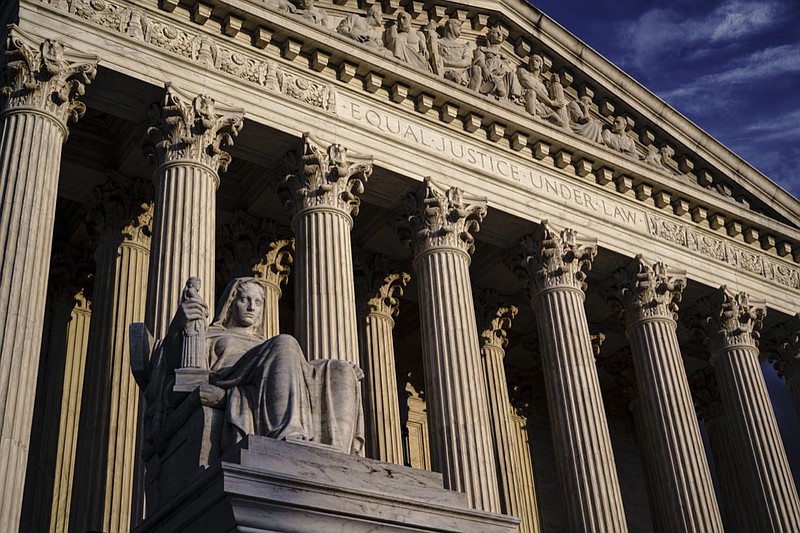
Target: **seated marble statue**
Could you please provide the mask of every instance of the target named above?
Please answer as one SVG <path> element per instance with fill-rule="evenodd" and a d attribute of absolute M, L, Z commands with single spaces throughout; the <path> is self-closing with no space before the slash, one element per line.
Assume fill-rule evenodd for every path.
<path fill-rule="evenodd" d="M 541 55 L 535 54 L 530 57 L 527 69 L 520 67 L 517 72 L 520 83 L 524 90 L 524 106 L 529 113 L 543 120 L 558 126 L 565 127 L 568 121 L 566 109 L 566 101 L 558 74 L 553 74 L 547 82 L 543 79 L 542 72 L 545 65 Z"/>
<path fill-rule="evenodd" d="M 480 68 L 472 66 L 475 49 L 473 43 L 460 38 L 461 32 L 461 21 L 454 19 L 448 19 L 443 28 L 443 35 L 440 39 L 435 32 L 430 32 L 428 45 L 431 55 L 431 61 L 434 73 L 461 85 L 467 86 L 473 76 L 477 77 L 481 76 Z"/>
<path fill-rule="evenodd" d="M 571 101 L 567 106 L 570 127 L 572 131 L 585 138 L 593 142 L 602 143 L 602 124 L 599 120 L 592 117 L 590 113 L 591 103 L 591 97 L 587 95 L 583 95 L 577 100 Z"/>
<path fill-rule="evenodd" d="M 314 0 L 299 0 L 295 9 L 290 12 L 314 24 L 326 27 L 330 27 L 330 20 L 326 12 L 321 8 L 314 6 Z"/>
<path fill-rule="evenodd" d="M 603 143 L 611 149 L 631 158 L 638 159 L 636 151 L 635 142 L 626 134 L 627 122 L 625 118 L 619 116 L 614 118 L 612 128 L 604 130 L 602 134 Z"/>
<path fill-rule="evenodd" d="M 383 16 L 380 4 L 373 4 L 368 11 L 366 17 L 356 14 L 351 14 L 344 18 L 339 24 L 337 28 L 337 32 L 350 38 L 358 42 L 374 48 L 383 48 Z"/>
<path fill-rule="evenodd" d="M 492 26 L 486 33 L 486 45 L 477 47 L 473 61 L 473 65 L 480 74 L 471 78 L 469 88 L 486 95 L 492 95 L 499 99 L 508 99 L 516 102 L 522 96 L 522 89 L 516 73 L 514 64 L 510 56 L 503 52 L 501 47 L 507 36 L 507 31 L 499 26 Z"/>
<path fill-rule="evenodd" d="M 268 339 L 264 339 L 262 316 L 264 301 L 264 287 L 254 278 L 237 278 L 230 283 L 221 297 L 215 317 L 206 332 L 204 351 L 208 382 L 198 385 L 202 405 L 225 409 L 221 448 L 223 452 L 238 441 L 251 434 L 289 440 L 300 440 L 329 445 L 344 453 L 359 453 L 363 445 L 363 417 L 360 394 L 361 370 L 347 361 L 336 359 L 325 359 L 307 362 L 297 341 L 291 336 L 281 335 Z M 205 321 L 206 305 L 199 297 L 183 299 L 162 345 L 166 371 L 166 386 L 171 389 L 169 375 L 181 371 L 181 333 L 196 321 Z"/>
<path fill-rule="evenodd" d="M 427 45 L 425 35 L 420 31 L 413 29 L 411 22 L 411 15 L 405 11 L 400 11 L 397 16 L 396 23 L 388 28 L 384 35 L 384 44 L 393 54 L 397 58 L 421 70 L 431 71 L 431 66 L 429 61 Z"/>

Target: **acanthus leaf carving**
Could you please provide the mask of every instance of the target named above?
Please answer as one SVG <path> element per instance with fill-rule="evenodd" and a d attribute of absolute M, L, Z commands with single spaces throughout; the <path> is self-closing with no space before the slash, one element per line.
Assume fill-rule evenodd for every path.
<path fill-rule="evenodd" d="M 796 314 L 787 321 L 777 325 L 764 336 L 764 351 L 780 376 L 790 379 L 800 374 L 800 314 Z"/>
<path fill-rule="evenodd" d="M 354 263 L 356 291 L 361 312 L 392 317 L 398 316 L 400 299 L 403 295 L 404 290 L 411 278 L 409 274 L 391 267 L 387 257 L 381 254 L 372 254 L 365 252 L 358 252 L 354 258 Z"/>
<path fill-rule="evenodd" d="M 480 225 L 487 212 L 487 198 L 465 194 L 460 188 L 454 187 L 445 189 L 427 176 L 417 193 L 406 195 L 406 214 L 396 225 L 401 238 L 410 244 L 415 256 L 432 249 L 441 248 L 458 249 L 470 255 L 474 250 L 474 234 L 480 230 Z"/>
<path fill-rule="evenodd" d="M 108 243 L 115 245 L 124 242 L 134 243 L 149 247 L 152 229 L 153 205 L 154 194 L 152 181 L 127 178 L 111 171 L 106 182 L 94 188 L 90 199 L 85 207 L 85 223 L 90 237 L 98 243 Z"/>
<path fill-rule="evenodd" d="M 492 289 L 475 292 L 475 301 L 476 317 L 479 331 L 483 346 L 488 346 L 503 349 L 508 345 L 508 333 L 518 312 L 518 308 L 513 305 L 503 305 L 498 302 L 498 292 Z"/>
<path fill-rule="evenodd" d="M 289 172 L 279 183 L 278 194 L 287 207 L 296 214 L 306 209 L 327 207 L 342 211 L 351 216 L 357 216 L 361 200 L 357 195 L 363 193 L 365 184 L 372 172 L 372 157 L 353 153 L 337 143 L 327 145 L 309 133 L 304 133 L 299 150 L 287 153 L 286 162 Z"/>
<path fill-rule="evenodd" d="M 745 346 L 757 349 L 761 326 L 766 313 L 766 303 L 762 300 L 750 297 L 747 293 L 730 291 L 726 286 L 722 286 L 711 296 L 698 301 L 698 309 L 700 316 L 699 324 L 711 353 L 713 359 L 719 352 L 728 348 Z"/>
<path fill-rule="evenodd" d="M 686 285 L 686 276 L 684 271 L 672 269 L 662 262 L 649 263 L 641 255 L 637 255 L 635 259 L 626 267 L 615 271 L 615 277 L 617 294 L 623 309 L 626 321 L 630 325 L 638 321 L 653 317 L 663 317 L 677 320 L 678 305 L 681 300 L 682 292 Z"/>
<path fill-rule="evenodd" d="M 688 380 L 691 392 L 695 401 L 695 405 L 698 416 L 707 422 L 723 414 L 722 400 L 714 369 L 711 365 L 707 365 L 688 376 Z"/>
<path fill-rule="evenodd" d="M 575 230 L 567 228 L 557 232 L 545 219 L 533 234 L 525 236 L 521 239 L 522 254 L 510 260 L 510 266 L 521 278 L 531 292 L 532 297 L 540 291 L 551 287 L 568 286 L 582 291 L 586 290 L 586 274 L 591 268 L 592 262 L 597 252 L 596 240 L 579 240 Z"/>
<path fill-rule="evenodd" d="M 76 122 L 85 114 L 85 105 L 77 99 L 84 94 L 86 86 L 94 80 L 97 69 L 97 56 L 67 51 L 62 43 L 48 38 L 38 45 L 31 36 L 12 25 L 9 32 L 5 48 L 6 59 L 0 83 L 0 92 L 3 96 L 3 110 L 25 107 L 32 107 L 47 113 L 54 117 L 66 132 L 67 121 Z"/>
<path fill-rule="evenodd" d="M 174 161 L 189 161 L 206 166 L 215 174 L 226 170 L 231 158 L 222 148 L 233 144 L 233 139 L 237 136 L 243 125 L 244 109 L 218 104 L 212 97 L 203 94 L 194 96 L 179 90 L 174 85 L 167 83 L 163 104 L 154 104 L 151 108 L 151 116 L 154 125 L 148 128 L 145 149 L 148 156 L 153 159 L 158 166 Z"/>
<path fill-rule="evenodd" d="M 263 257 L 254 265 L 252 269 L 254 277 L 274 286 L 278 287 L 287 283 L 293 261 L 293 257 L 295 250 L 295 243 L 294 239 L 277 239 L 269 243 L 269 249 Z"/>

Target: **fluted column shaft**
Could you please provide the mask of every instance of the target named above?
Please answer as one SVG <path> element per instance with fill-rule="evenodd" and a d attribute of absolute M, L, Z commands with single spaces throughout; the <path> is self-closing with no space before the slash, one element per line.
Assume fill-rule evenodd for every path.
<path fill-rule="evenodd" d="M 569 528 L 573 531 L 618 532 L 627 530 L 619 485 L 584 306 L 585 275 L 583 270 L 588 268 L 596 252 L 594 244 L 577 243 L 575 231 L 567 229 L 558 233 L 544 221 L 537 232 L 523 239 L 524 254 L 518 264 L 518 272 L 529 285 L 533 307 L 537 315 L 537 324 L 548 402 L 548 406 L 561 489 Z"/>
<path fill-rule="evenodd" d="M 705 420 L 705 425 L 713 456 L 720 490 L 720 507 L 725 520 L 726 531 L 733 533 L 747 533 L 752 531 L 747 512 L 748 505 L 744 500 L 742 494 L 742 487 L 744 482 L 741 478 L 741 471 L 733 450 L 728 423 L 720 405 L 715 415 L 706 415 Z"/>
<path fill-rule="evenodd" d="M 216 192 L 219 183 L 218 172 L 226 170 L 231 157 L 219 147 L 232 143 L 243 124 L 243 110 L 222 105 L 206 95 L 191 96 L 168 84 L 163 103 L 154 105 L 151 111 L 155 124 L 148 130 L 148 140 L 145 146 L 146 152 L 157 165 L 153 175 L 155 186 L 155 197 L 146 316 L 145 321 L 155 338 L 163 338 L 180 300 L 181 289 L 190 277 L 199 277 L 202 283 L 200 293 L 205 302 L 214 302 L 213 288 L 215 267 Z"/>
<path fill-rule="evenodd" d="M 470 504 L 475 508 L 500 513 L 500 502 L 497 488 L 495 460 L 491 437 L 491 425 L 485 381 L 483 374 L 469 271 L 470 255 L 473 249 L 471 232 L 478 230 L 478 223 L 486 214 L 485 199 L 465 196 L 458 188 L 444 189 L 427 178 L 416 195 L 410 195 L 407 200 L 408 211 L 403 229 L 410 238 L 415 257 L 414 268 L 418 276 L 420 316 L 428 415 L 435 459 L 442 473 L 445 488 L 466 493 Z"/>
<path fill-rule="evenodd" d="M 58 434 L 58 443 L 56 456 L 55 479 L 50 519 L 50 531 L 67 531 L 75 469 L 76 448 L 78 436 L 78 425 L 81 408 L 86 358 L 91 320 L 91 311 L 85 298 L 77 299 L 67 327 L 66 340 L 66 360 L 61 398 L 61 407 Z"/>
<path fill-rule="evenodd" d="M 280 287 L 262 280 L 265 292 L 265 300 L 262 319 L 265 336 L 267 338 L 274 337 L 280 333 L 280 321 L 279 308 L 282 291 Z"/>
<path fill-rule="evenodd" d="M 85 108 L 75 100 L 95 75 L 96 58 L 67 53 L 61 44 L 48 40 L 39 44 L 13 26 L 5 46 L 6 60 L 2 68 L 6 71 L 7 84 L 2 87 L 2 105 L 0 109 L 0 242 L 4 243 L 0 248 L 0 522 L 7 531 L 16 531 L 19 525 L 31 427 L 46 300 L 46 281 L 50 258 L 62 146 L 68 134 L 67 119 L 78 120 Z"/>
<path fill-rule="evenodd" d="M 526 419 L 515 414 L 513 408 L 509 406 L 512 428 L 512 435 L 518 457 L 515 462 L 519 467 L 515 473 L 519 491 L 520 517 L 522 521 L 520 525 L 520 533 L 538 533 L 541 529 L 539 517 L 537 495 L 534 480 L 534 469 L 531 457 L 531 452 Z"/>
<path fill-rule="evenodd" d="M 125 238 L 120 242 L 119 228 L 116 239 L 109 235 L 99 243 L 96 252 L 97 267 L 93 297 L 94 318 L 89 336 L 76 461 L 80 466 L 75 475 L 70 523 L 75 530 L 124 531 L 130 528 L 132 495 L 136 445 L 139 391 L 131 373 L 128 331 L 130 324 L 144 320 L 149 259 L 149 211 L 144 211 L 133 225 L 124 228 Z"/>
<path fill-rule="evenodd" d="M 662 263 L 649 264 L 640 255 L 628 267 L 617 272 L 618 294 L 624 310 L 627 336 L 630 342 L 642 416 L 649 443 L 655 453 L 649 454 L 652 468 L 659 482 L 655 485 L 660 503 L 655 509 L 654 523 L 658 531 L 672 532 L 685 531 L 705 532 L 722 531 L 722 524 L 705 455 L 676 332 L 677 324 L 674 317 L 682 290 L 686 282 L 684 273 L 670 270 Z"/>
<path fill-rule="evenodd" d="M 759 363 L 759 352 L 757 347 L 758 331 L 766 309 L 765 303 L 752 299 L 743 293 L 734 294 L 723 287 L 714 296 L 698 303 L 711 355 L 710 359 L 719 385 L 721 402 L 729 424 L 731 438 L 738 465 L 743 475 L 743 491 L 754 531 L 796 531 L 800 520 L 800 499 L 793 481 L 773 410 Z"/>
<path fill-rule="evenodd" d="M 302 210 L 293 220 L 297 253 L 295 263 L 295 332 L 301 347 L 309 360 L 328 358 L 344 359 L 359 364 L 358 339 L 351 241 L 350 234 L 352 219 L 348 213 L 324 208 Z"/>
<path fill-rule="evenodd" d="M 304 134 L 299 151 L 287 155 L 291 173 L 285 177 L 279 187 L 279 193 L 294 214 L 292 224 L 295 234 L 295 333 L 301 347 L 309 360 L 336 358 L 359 364 L 357 321 L 350 231 L 361 200 L 356 195 L 363 192 L 364 186 L 372 171 L 371 158 L 350 154 L 341 144 L 326 145 L 309 134 Z"/>

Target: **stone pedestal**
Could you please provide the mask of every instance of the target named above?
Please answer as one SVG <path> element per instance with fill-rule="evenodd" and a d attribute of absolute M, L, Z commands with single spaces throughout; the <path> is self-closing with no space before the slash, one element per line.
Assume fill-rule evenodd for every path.
<path fill-rule="evenodd" d="M 649 484 L 658 492 L 659 505 L 654 506 L 656 530 L 665 532 L 692 531 L 701 532 L 722 531 L 722 524 L 705 455 L 677 338 L 675 317 L 682 290 L 686 282 L 684 273 L 671 271 L 662 263 L 650 264 L 639 255 L 627 268 L 616 272 L 617 295 L 622 306 L 636 378 L 642 429 L 647 433 L 649 467 L 658 482 Z"/>
<path fill-rule="evenodd" d="M 364 186 L 372 171 L 372 159 L 352 154 L 339 144 L 327 145 L 308 134 L 304 134 L 300 149 L 287 155 L 290 172 L 279 186 L 279 194 L 293 213 L 292 226 L 295 233 L 295 334 L 306 357 L 310 360 L 329 358 L 343 359 L 359 365 L 357 324 L 350 231 L 361 201 L 356 195 L 363 192 Z"/>
<path fill-rule="evenodd" d="M 81 466 L 75 470 L 70 517 L 71 528 L 77 530 L 121 531 L 130 528 L 133 480 L 137 455 L 136 451 L 139 390 L 132 376 L 128 335 L 129 325 L 144 320 L 149 259 L 152 210 L 148 187 L 142 182 L 131 182 L 120 176 L 113 176 L 106 184 L 96 189 L 86 217 L 86 224 L 96 243 L 96 267 L 93 301 L 94 317 L 89 335 L 77 446 L 76 463 Z"/>
<path fill-rule="evenodd" d="M 192 96 L 167 83 L 164 101 L 151 109 L 153 124 L 148 130 L 147 152 L 156 165 L 153 177 L 155 185 L 155 197 L 146 318 L 145 322 L 156 340 L 163 337 L 179 303 L 177 296 L 189 277 L 199 277 L 203 283 L 200 292 L 204 302 L 214 302 L 216 191 L 219 184 L 218 172 L 226 170 L 231 158 L 221 147 L 231 144 L 243 125 L 244 110 L 223 105 L 206 95 Z"/>
<path fill-rule="evenodd" d="M 500 507 L 491 434 L 492 429 L 481 359 L 469 272 L 470 255 L 474 248 L 472 233 L 477 231 L 486 211 L 486 199 L 467 196 L 458 188 L 444 189 L 427 178 L 418 193 L 407 198 L 408 210 L 402 228 L 412 245 L 419 290 L 422 339 L 428 414 L 433 442 L 434 460 L 443 474 L 445 488 L 466 493 L 471 505 L 478 509 L 499 513 Z"/>
<path fill-rule="evenodd" d="M 722 286 L 711 298 L 698 302 L 702 326 L 711 356 L 710 361 L 714 368 L 737 462 L 743 476 L 742 490 L 747 504 L 751 531 L 795 531 L 800 523 L 800 504 L 759 363 L 758 334 L 766 309 L 765 302 L 751 299 L 744 293 L 735 293 Z"/>
<path fill-rule="evenodd" d="M 62 146 L 68 134 L 67 120 L 78 121 L 86 108 L 75 99 L 84 93 L 85 85 L 92 81 L 96 72 L 96 57 L 67 52 L 62 44 L 51 40 L 36 42 L 13 25 L 5 47 L 6 60 L 4 64 L 6 84 L 1 88 L 2 102 L 0 109 L 0 199 L 0 242 L 4 243 L 0 250 L 0 384 L 0 448 L 0 522 L 7 531 L 18 530 L 31 428 L 46 297 L 46 281 L 50 258 Z"/>
<path fill-rule="evenodd" d="M 367 254 L 356 256 L 356 291 L 359 320 L 359 336 L 361 361 L 365 375 L 363 383 L 366 450 L 367 457 L 390 463 L 399 464 L 404 463 L 393 337 L 394 318 L 399 312 L 399 299 L 411 277 L 406 273 L 389 272 L 386 257 L 378 255 L 374 256 Z"/>
<path fill-rule="evenodd" d="M 518 519 L 470 509 L 463 494 L 441 489 L 441 475 L 336 452 L 326 447 L 281 441 L 264 437 L 249 436 L 240 444 L 241 448 L 228 454 L 222 464 L 203 473 L 177 497 L 139 526 L 135 532 L 203 531 L 210 533 L 234 531 L 303 533 L 311 531 L 345 531 L 349 533 L 388 532 L 452 532 L 511 533 L 517 530 Z"/>
<path fill-rule="evenodd" d="M 515 268 L 529 287 L 533 307 L 537 315 L 537 324 L 558 473 L 569 528 L 574 531 L 619 532 L 627 530 L 620 490 L 584 307 L 585 273 L 596 253 L 596 245 L 579 243 L 573 230 L 554 231 L 545 221 L 535 233 L 522 239 L 523 255 L 514 261 Z"/>
<path fill-rule="evenodd" d="M 497 293 L 492 290 L 486 290 L 476 295 L 476 312 L 482 344 L 481 351 L 493 435 L 498 485 L 502 511 L 506 514 L 521 517 L 520 533 L 538 531 L 538 521 L 535 505 L 531 508 L 522 493 L 521 481 L 524 477 L 519 459 L 520 453 L 517 447 L 516 431 L 512 426 L 507 380 L 503 363 L 507 341 L 507 333 L 518 310 L 515 306 L 501 306 L 497 300 Z"/>

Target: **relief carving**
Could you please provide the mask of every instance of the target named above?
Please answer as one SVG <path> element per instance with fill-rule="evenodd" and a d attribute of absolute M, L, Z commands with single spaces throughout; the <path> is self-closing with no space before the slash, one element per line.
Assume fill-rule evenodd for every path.
<path fill-rule="evenodd" d="M 313 24 L 322 26 L 326 28 L 330 27 L 330 20 L 325 10 L 315 6 L 314 0 L 299 0 L 294 8 L 295 9 L 289 8 L 289 12 Z M 279 9 L 282 7 L 279 3 Z"/>
<path fill-rule="evenodd" d="M 383 16 L 380 4 L 374 4 L 368 9 L 366 17 L 356 14 L 351 14 L 344 18 L 339 24 L 337 28 L 338 33 L 372 48 L 383 48 Z"/>
<path fill-rule="evenodd" d="M 678 305 L 681 300 L 682 292 L 686 285 L 686 277 L 685 272 L 672 269 L 661 262 L 650 264 L 640 254 L 625 268 L 619 270 L 615 273 L 617 296 L 622 306 L 625 320 L 629 327 L 635 322 L 651 317 L 663 317 L 677 320 Z"/>
<path fill-rule="evenodd" d="M 509 34 L 502 26 L 497 25 L 489 28 L 485 37 L 486 44 L 477 48 L 473 64 L 479 76 L 473 75 L 470 81 L 469 88 L 485 95 L 490 95 L 502 100 L 518 101 L 522 95 L 522 87 L 517 77 L 515 64 L 512 58 L 502 51 L 501 46 Z"/>
<path fill-rule="evenodd" d="M 517 70 L 520 83 L 524 89 L 524 106 L 529 113 L 545 121 L 560 127 L 566 127 L 568 123 L 565 95 L 558 74 L 553 74 L 548 81 L 544 81 L 542 75 L 544 63 L 540 55 L 535 54 L 530 57 L 527 69 L 521 67 Z"/>
<path fill-rule="evenodd" d="M 154 194 L 152 180 L 131 180 L 113 173 L 104 184 L 94 188 L 90 198 L 85 207 L 85 222 L 88 234 L 95 243 L 109 243 L 116 245 L 127 242 L 149 247 L 152 228 L 153 206 Z"/>
<path fill-rule="evenodd" d="M 428 32 L 428 45 L 431 56 L 431 62 L 434 73 L 462 86 L 468 86 L 472 78 L 480 75 L 479 70 L 473 66 L 473 59 L 475 52 L 475 47 L 473 43 L 460 38 L 462 22 L 456 19 L 448 19 L 443 27 L 443 35 L 440 39 L 435 31 Z"/>
<path fill-rule="evenodd" d="M 635 142 L 631 138 L 627 136 L 626 132 L 628 125 L 624 117 L 617 116 L 613 119 L 612 128 L 603 130 L 602 136 L 604 144 L 611 149 L 628 157 L 638 159 L 636 149 Z"/>
<path fill-rule="evenodd" d="M 767 337 L 764 350 L 773 366 L 778 372 L 779 376 L 791 379 L 800 374 L 800 314 L 794 316 L 787 321 L 776 326 L 770 331 Z"/>
<path fill-rule="evenodd" d="M 603 143 L 602 136 L 603 126 L 601 121 L 593 117 L 590 112 L 592 103 L 590 96 L 585 95 L 576 100 L 572 101 L 567 104 L 567 112 L 569 120 L 569 124 L 572 131 L 590 141 L 597 143 Z"/>
<path fill-rule="evenodd" d="M 429 61 L 427 44 L 425 36 L 421 31 L 413 29 L 411 22 L 411 15 L 405 11 L 400 11 L 397 16 L 396 23 L 388 28 L 384 36 L 384 41 L 386 48 L 390 50 L 395 57 L 405 62 L 418 69 L 425 71 L 432 71 L 431 66 Z"/>
<path fill-rule="evenodd" d="M 733 292 L 723 285 L 711 296 L 698 301 L 698 308 L 700 316 L 700 326 L 706 342 L 712 355 L 712 364 L 714 356 L 724 349 L 747 346 L 757 349 L 761 326 L 766 313 L 766 304 L 763 300 L 752 298 L 744 292 Z"/>

